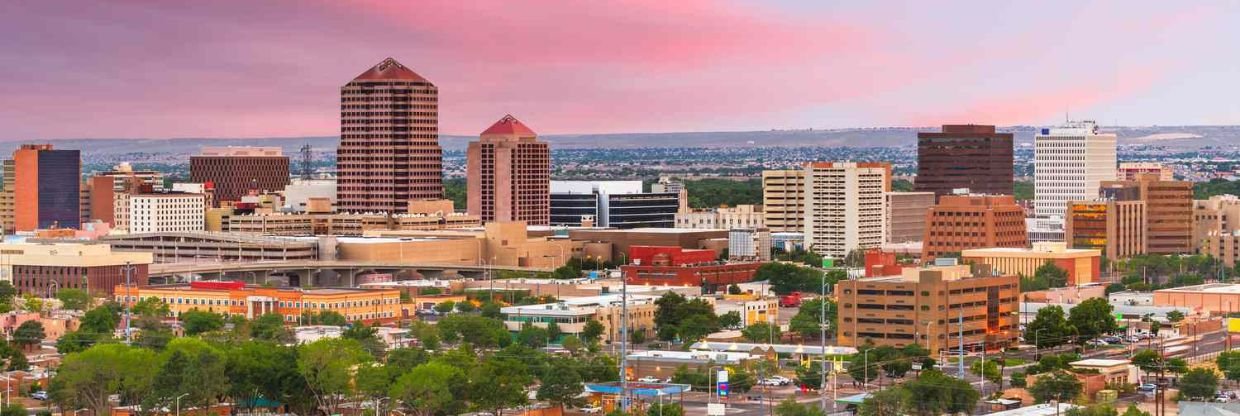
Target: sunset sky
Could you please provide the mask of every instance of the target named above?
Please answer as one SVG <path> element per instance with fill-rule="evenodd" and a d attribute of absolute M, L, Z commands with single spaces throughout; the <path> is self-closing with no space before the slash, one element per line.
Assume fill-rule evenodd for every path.
<path fill-rule="evenodd" d="M 747 130 L 936 125 L 946 123 L 1049 124 L 1065 117 L 1092 118 L 1109 125 L 1240 124 L 1240 2 L 1114 1 L 975 2 L 695 1 L 141 1 L 0 1 L 0 139 L 325 136 L 338 134 L 339 87 L 388 55 L 434 82 L 440 89 L 441 133 L 475 135 L 508 112 L 543 134 Z"/>

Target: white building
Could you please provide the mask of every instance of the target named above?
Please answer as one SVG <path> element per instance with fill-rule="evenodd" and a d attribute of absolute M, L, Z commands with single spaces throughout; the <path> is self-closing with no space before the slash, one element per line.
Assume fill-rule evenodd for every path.
<path fill-rule="evenodd" d="M 768 229 L 762 228 L 735 228 L 729 230 L 728 245 L 728 254 L 730 259 L 750 260 L 771 261 L 771 234 Z"/>
<path fill-rule="evenodd" d="M 853 250 L 877 247 L 884 243 L 886 231 L 886 216 L 884 193 L 890 190 L 891 166 L 885 163 L 815 162 L 805 166 L 805 244 L 807 249 L 822 255 L 841 259 Z"/>
<path fill-rule="evenodd" d="M 1053 217 L 1064 218 L 1068 201 L 1088 200 L 1097 198 L 1101 181 L 1116 180 L 1117 164 L 1116 135 L 1112 133 L 1099 134 L 1097 125 L 1091 121 L 1069 123 L 1063 127 L 1041 129 L 1035 137 L 1035 212 L 1038 217 L 1049 218 Z"/>
<path fill-rule="evenodd" d="M 761 205 L 739 205 L 735 207 L 729 207 L 693 212 L 687 212 L 677 213 L 675 217 L 675 228 L 698 229 L 721 229 L 744 228 L 761 228 L 765 227 L 764 213 Z"/>
<path fill-rule="evenodd" d="M 333 179 L 293 179 L 285 188 L 282 192 L 284 199 L 284 206 L 287 210 L 295 212 L 305 212 L 307 209 L 307 202 L 312 198 L 327 198 L 334 207 L 336 203 L 337 181 Z"/>
<path fill-rule="evenodd" d="M 206 198 L 203 194 L 183 193 L 160 193 L 156 194 L 143 194 L 131 195 L 124 199 L 128 214 L 127 225 L 129 233 L 181 232 L 188 231 L 203 231 L 205 227 Z M 117 211 L 121 210 L 118 203 Z"/>

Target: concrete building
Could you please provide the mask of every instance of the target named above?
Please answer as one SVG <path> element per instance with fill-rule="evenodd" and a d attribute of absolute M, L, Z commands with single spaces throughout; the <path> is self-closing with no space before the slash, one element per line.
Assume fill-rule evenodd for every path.
<path fill-rule="evenodd" d="M 932 351 L 957 347 L 962 342 L 967 350 L 1004 348 L 1015 343 L 1019 334 L 1017 317 L 1019 293 L 1019 278 L 1014 275 L 992 275 L 986 266 L 979 266 L 975 273 L 967 266 L 905 268 L 900 276 L 841 280 L 835 288 L 839 311 L 838 345 L 857 347 L 869 342 L 879 346 L 886 345 L 901 347 L 911 344 L 918 344 Z"/>
<path fill-rule="evenodd" d="M 641 181 L 550 181 L 550 211 L 551 225 L 556 226 L 583 227 L 605 227 L 627 229 L 652 227 L 659 228 L 674 228 L 676 214 L 680 209 L 679 193 L 643 193 Z"/>
<path fill-rule="evenodd" d="M 805 169 L 789 169 L 787 170 L 766 170 L 762 172 L 763 210 L 765 226 L 775 233 L 804 233 L 805 203 Z"/>
<path fill-rule="evenodd" d="M 1154 305 L 1162 307 L 1184 307 L 1207 312 L 1217 315 L 1240 312 L 1240 284 L 1220 283 L 1207 283 L 1207 284 L 1166 289 L 1154 290 Z"/>
<path fill-rule="evenodd" d="M 506 115 L 483 132 L 479 141 L 470 142 L 467 151 L 467 212 L 472 215 L 480 216 L 483 222 L 500 221 L 523 221 L 531 225 L 548 225 L 550 221 L 549 183 L 550 179 L 550 157 L 548 144 L 537 139 L 536 133 L 511 115 Z"/>
<path fill-rule="evenodd" d="M 0 280 L 11 281 L 20 294 L 29 294 L 41 297 L 53 297 L 59 288 L 72 288 L 86 290 L 95 295 L 111 294 L 111 290 L 117 285 L 126 283 L 126 269 L 128 265 L 128 281 L 136 285 L 145 286 L 148 279 L 148 267 L 153 261 L 152 254 L 120 252 L 105 244 L 58 243 L 0 243 L 0 252 L 4 252 L 4 262 L 0 266 Z"/>
<path fill-rule="evenodd" d="M 1065 231 L 1065 241 L 1072 249 L 1092 249 L 1099 250 L 1111 261 L 1146 253 L 1146 206 L 1144 200 L 1122 200 L 1114 197 L 1088 201 L 1071 201 L 1068 206 Z"/>
<path fill-rule="evenodd" d="M 1117 179 L 1124 181 L 1132 181 L 1137 180 L 1139 176 L 1152 174 L 1162 181 L 1174 181 L 1174 169 L 1161 163 L 1151 162 L 1123 162 L 1119 164 L 1117 172 Z"/>
<path fill-rule="evenodd" d="M 0 222 L 4 223 L 4 232 L 10 234 L 16 231 L 31 231 L 48 228 L 79 228 L 83 219 L 82 200 L 81 159 L 79 150 L 56 150 L 49 144 L 24 144 L 13 152 L 12 159 L 4 162 L 5 185 L 3 191 L 5 195 L 0 204 Z"/>
<path fill-rule="evenodd" d="M 199 155 L 190 157 L 190 176 L 192 182 L 208 184 L 214 188 L 214 200 L 218 203 L 224 201 L 240 201 L 242 196 L 249 195 L 252 191 L 257 193 L 282 191 L 289 182 L 289 158 L 283 155 L 280 147 L 203 147 Z"/>
<path fill-rule="evenodd" d="M 452 213 L 442 214 L 416 214 L 368 213 L 242 213 L 231 209 L 226 212 L 216 212 L 219 216 L 218 227 L 208 227 L 206 231 L 215 231 L 284 236 L 310 236 L 315 235 L 360 236 L 370 231 L 460 229 L 482 227 L 479 217 L 473 215 Z"/>
<path fill-rule="evenodd" d="M 1104 181 L 1101 185 L 1101 192 L 1105 194 L 1118 192 L 1135 193 L 1138 199 L 1145 203 L 1146 245 L 1148 253 L 1155 254 L 1191 254 L 1193 250 L 1194 214 L 1193 183 L 1185 181 L 1161 181 L 1154 175 L 1145 174 L 1132 181 Z"/>
<path fill-rule="evenodd" d="M 129 234 L 111 235 L 100 238 L 99 242 L 109 244 L 114 251 L 145 253 L 153 254 L 155 263 L 232 262 L 287 261 L 319 260 L 320 241 L 316 239 L 299 239 L 229 233 L 184 232 Z M 335 259 L 332 253 L 327 259 Z"/>
<path fill-rule="evenodd" d="M 885 243 L 904 243 L 922 241 L 925 235 L 927 212 L 935 205 L 936 195 L 932 192 L 888 192 L 884 194 L 887 223 Z"/>
<path fill-rule="evenodd" d="M 408 200 L 442 199 L 442 150 L 438 141 L 438 90 L 434 84 L 393 59 L 388 58 L 353 79 L 341 88 L 341 138 L 337 153 L 337 204 L 340 210 L 356 212 L 376 211 L 399 212 L 406 209 Z"/>
<path fill-rule="evenodd" d="M 551 322 L 555 322 L 563 334 L 581 335 L 587 322 L 594 320 L 603 325 L 604 329 L 601 340 L 609 344 L 622 338 L 623 295 L 612 294 L 590 297 L 568 298 L 556 303 L 502 307 L 501 311 L 506 317 L 504 323 L 508 330 L 515 332 L 527 323 L 544 328 Z M 649 339 L 654 336 L 654 316 L 657 309 L 655 302 L 658 297 L 643 295 L 628 295 L 627 320 L 628 333 L 641 332 Z"/>
<path fill-rule="evenodd" d="M 1112 181 L 1116 179 L 1117 160 L 1116 145 L 1116 135 L 1112 133 L 1099 133 L 1098 126 L 1091 121 L 1069 123 L 1057 128 L 1043 128 L 1035 137 L 1034 175 L 1035 179 L 1035 212 L 1038 217 L 1066 217 L 1068 201 L 1088 200 L 1097 196 L 1099 187 L 1103 181 Z"/>
<path fill-rule="evenodd" d="M 680 206 L 678 213 L 687 213 L 691 212 L 688 202 L 688 192 L 687 188 L 683 182 L 672 178 L 668 176 L 660 176 L 657 182 L 651 185 L 651 193 L 674 193 L 678 195 Z"/>
<path fill-rule="evenodd" d="M 1205 237 L 1200 252 L 1220 260 L 1229 267 L 1235 267 L 1238 256 L 1240 258 L 1240 231 L 1233 231 L 1229 233 L 1215 234 L 1211 234 Z"/>
<path fill-rule="evenodd" d="M 327 201 L 328 203 L 326 211 L 335 211 L 337 192 L 337 183 L 335 179 L 294 179 L 285 188 L 282 194 L 284 201 L 284 209 L 293 212 L 305 212 L 310 211 L 325 212 L 322 208 L 315 210 L 311 201 L 314 200 Z"/>
<path fill-rule="evenodd" d="M 1194 245 L 1197 251 L 1201 251 L 1211 235 L 1228 235 L 1240 230 L 1240 197 L 1233 195 L 1215 195 L 1206 200 L 1194 200 Z"/>
<path fill-rule="evenodd" d="M 771 260 L 772 245 L 771 234 L 769 230 L 764 228 L 735 228 L 728 231 L 728 258 L 734 260 L 767 261 Z"/>
<path fill-rule="evenodd" d="M 887 163 L 861 162 L 816 162 L 805 165 L 805 243 L 808 250 L 832 258 L 844 258 L 850 251 L 875 247 L 882 244 L 886 235 L 886 217 L 884 194 L 890 190 L 891 165 Z"/>
<path fill-rule="evenodd" d="M 120 200 L 117 205 L 128 211 L 128 218 L 124 219 L 125 214 L 117 215 L 118 221 L 117 228 L 133 233 L 193 232 L 205 230 L 206 197 L 200 194 L 176 193 L 150 193 L 148 194 L 134 194 Z M 120 221 L 126 221 L 123 228 Z"/>
<path fill-rule="evenodd" d="M 575 255 L 574 242 L 567 238 L 533 235 L 524 222 L 490 222 L 481 229 L 457 230 L 435 230 L 371 231 L 366 233 L 367 238 L 356 239 L 342 238 L 337 249 L 341 260 L 418 262 L 423 263 L 509 266 L 553 269 L 563 265 Z"/>
<path fill-rule="evenodd" d="M 687 249 L 677 246 L 631 246 L 627 263 L 621 266 L 621 272 L 629 285 L 682 286 L 702 286 L 705 293 L 712 293 L 727 285 L 752 281 L 755 273 L 761 263 L 726 263 L 717 260 L 718 255 L 716 251 L 707 249 Z"/>
<path fill-rule="evenodd" d="M 779 303 L 777 296 L 746 299 L 730 300 L 731 299 L 716 300 L 712 297 L 704 297 L 714 303 L 715 315 L 722 315 L 731 312 L 737 312 L 741 317 L 741 325 L 745 327 L 758 323 L 778 324 Z"/>
<path fill-rule="evenodd" d="M 186 285 L 132 288 L 121 285 L 114 288 L 115 300 L 123 304 L 132 305 L 141 299 L 155 297 L 167 304 L 174 317 L 192 310 L 197 310 L 254 319 L 264 314 L 273 313 L 282 315 L 286 325 L 296 324 L 303 314 L 331 311 L 341 314 L 350 322 L 385 323 L 407 318 L 398 290 L 330 289 L 297 289 L 248 286 L 242 282 L 211 282 L 201 281 Z"/>
<path fill-rule="evenodd" d="M 702 229 L 762 228 L 765 223 L 765 214 L 761 205 L 739 205 L 735 207 L 724 207 L 699 211 L 677 213 L 675 217 L 675 228 Z"/>
<path fill-rule="evenodd" d="M 1068 285 L 1072 286 L 1098 282 L 1100 278 L 1100 268 L 1101 250 L 1091 249 L 1068 249 L 1065 243 L 1034 243 L 1032 248 L 991 248 L 962 250 L 961 257 L 962 262 L 989 265 L 997 272 L 1003 274 L 1013 274 L 1032 277 L 1037 269 L 1046 264 L 1052 264 L 1068 272 Z"/>
<path fill-rule="evenodd" d="M 709 230 L 649 228 L 623 230 L 615 229 L 569 229 L 569 239 L 582 245 L 582 256 L 601 258 L 605 261 L 620 260 L 624 263 L 629 263 L 628 258 L 631 246 L 674 246 L 686 249 L 726 249 L 728 230 Z M 725 243 L 721 246 L 712 244 L 720 240 Z"/>
<path fill-rule="evenodd" d="M 1002 247 L 1015 248 L 1023 248 L 1029 245 L 1026 233 L 1024 211 L 1010 195 L 947 195 L 940 197 L 939 201 L 926 215 L 927 223 L 922 252 L 923 261 L 930 261 L 941 255 L 956 253 L 969 249 Z"/>
<path fill-rule="evenodd" d="M 914 184 L 916 192 L 933 192 L 936 196 L 950 195 L 956 189 L 968 189 L 974 193 L 1012 195 L 1014 183 L 1013 178 L 1013 133 L 997 133 L 993 125 L 943 125 L 941 132 L 918 132 L 918 172 Z"/>

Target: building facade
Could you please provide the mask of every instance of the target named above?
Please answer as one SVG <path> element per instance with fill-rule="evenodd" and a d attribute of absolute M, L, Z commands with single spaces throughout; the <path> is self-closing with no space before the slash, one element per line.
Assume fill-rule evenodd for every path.
<path fill-rule="evenodd" d="M 887 192 L 885 196 L 885 206 L 887 218 L 886 236 L 885 243 L 903 243 L 923 241 L 926 227 L 926 213 L 935 205 L 936 195 L 932 192 Z"/>
<path fill-rule="evenodd" d="M 0 206 L 6 233 L 17 231 L 30 231 L 47 228 L 79 228 L 83 219 L 82 202 L 81 158 L 79 150 L 58 150 L 49 144 L 25 144 L 14 151 L 11 160 L 5 162 L 5 182 L 3 202 Z"/>
<path fill-rule="evenodd" d="M 1217 195 L 1205 200 L 1194 200 L 1194 246 L 1199 252 L 1210 236 L 1231 234 L 1240 230 L 1240 197 L 1232 195 Z"/>
<path fill-rule="evenodd" d="M 605 227 L 627 229 L 651 227 L 658 228 L 674 228 L 676 214 L 680 208 L 679 194 L 667 192 L 663 193 L 643 192 L 641 181 L 550 181 L 550 211 L 551 225 L 577 227 Z"/>
<path fill-rule="evenodd" d="M 791 232 L 800 233 L 804 232 L 805 204 L 805 169 L 789 169 L 787 170 L 766 170 L 762 172 L 763 206 L 763 211 L 765 226 L 775 232 Z"/>
<path fill-rule="evenodd" d="M 139 286 L 145 286 L 148 281 L 148 266 L 154 261 L 150 253 L 132 253 L 115 251 L 107 244 L 53 243 L 0 243 L 0 252 L 5 256 L 5 264 L 0 266 L 0 278 L 11 281 L 19 294 L 29 294 L 39 297 L 54 297 L 57 290 L 65 288 L 81 289 L 95 295 L 110 295 L 113 288 L 127 282 Z"/>
<path fill-rule="evenodd" d="M 406 317 L 398 290 L 384 289 L 297 289 L 248 286 L 241 282 L 210 282 L 198 281 L 187 285 L 131 288 L 119 286 L 114 289 L 115 300 L 123 304 L 132 305 L 140 300 L 152 297 L 157 298 L 166 303 L 174 317 L 192 310 L 196 310 L 254 319 L 266 314 L 280 314 L 287 325 L 297 324 L 303 315 L 308 313 L 317 314 L 329 311 L 338 313 L 350 322 L 380 323 L 393 322 Z"/>
<path fill-rule="evenodd" d="M 131 233 L 150 233 L 203 231 L 205 227 L 206 197 L 200 194 L 176 193 L 152 193 L 131 195 L 124 199 L 128 208 L 127 230 Z"/>
<path fill-rule="evenodd" d="M 771 261 L 772 243 L 770 230 L 763 228 L 734 228 L 729 230 L 728 239 L 728 258 L 734 260 Z"/>
<path fill-rule="evenodd" d="M 1145 174 L 1137 176 L 1137 181 L 1106 181 L 1101 184 L 1102 192 L 1119 192 L 1123 189 L 1132 189 L 1128 193 L 1136 193 L 1139 199 L 1145 203 L 1146 244 L 1148 252 L 1152 254 L 1189 254 L 1193 252 L 1194 214 L 1193 183 L 1185 181 L 1162 181 L 1156 175 Z"/>
<path fill-rule="evenodd" d="M 993 125 L 944 125 L 940 132 L 918 132 L 918 173 L 914 184 L 916 192 L 933 192 L 936 196 L 949 195 L 958 189 L 968 189 L 974 193 L 1013 195 L 1013 176 L 1013 133 L 997 133 Z"/>
<path fill-rule="evenodd" d="M 190 157 L 190 174 L 192 182 L 207 184 L 213 187 L 214 201 L 240 201 L 242 197 L 248 195 L 253 191 L 257 193 L 283 191 L 290 180 L 288 157 L 283 155 L 280 147 L 204 147 L 199 154 Z"/>
<path fill-rule="evenodd" d="M 405 209 L 409 200 L 442 199 L 442 151 L 438 141 L 438 90 L 434 84 L 393 59 L 387 58 L 341 87 L 341 140 L 337 152 L 337 203 L 340 210 L 356 212 L 374 211 L 399 212 Z"/>
<path fill-rule="evenodd" d="M 1137 180 L 1139 176 L 1148 175 L 1153 175 L 1161 181 L 1174 181 L 1174 171 L 1171 167 L 1155 162 L 1123 162 L 1119 164 L 1117 175 L 1117 180 L 1130 181 Z"/>
<path fill-rule="evenodd" d="M 506 115 L 482 133 L 479 141 L 471 142 L 467 150 L 467 213 L 481 217 L 483 222 L 498 221 L 524 221 L 531 225 L 548 225 L 550 221 L 549 183 L 550 179 L 550 157 L 548 144 L 539 140 L 534 132 L 511 115 Z"/>
<path fill-rule="evenodd" d="M 835 289 L 839 310 L 838 345 L 857 347 L 870 343 L 879 346 L 888 345 L 897 347 L 918 344 L 932 351 L 958 348 L 961 343 L 966 350 L 996 349 L 1014 345 L 1019 335 L 1018 319 L 1019 279 L 1016 275 L 993 275 L 986 269 L 971 274 L 968 265 L 937 268 L 906 268 L 901 276 L 841 280 Z"/>
<path fill-rule="evenodd" d="M 735 207 L 724 207 L 694 212 L 685 212 L 677 213 L 675 217 L 675 228 L 704 229 L 761 228 L 765 225 L 765 214 L 761 205 L 739 205 Z"/>
<path fill-rule="evenodd" d="M 1043 128 L 1035 137 L 1034 175 L 1035 197 L 1035 212 L 1038 217 L 1053 217 L 1064 218 L 1067 212 L 1067 202 L 1089 200 L 1097 197 L 1101 182 L 1115 180 L 1117 165 L 1116 135 L 1112 133 L 1099 133 L 1098 126 L 1092 121 L 1070 123 L 1056 128 Z"/>
<path fill-rule="evenodd" d="M 926 231 L 923 241 L 923 260 L 928 261 L 945 254 L 959 253 L 967 249 L 1000 247 L 1017 248 L 1027 247 L 1029 243 L 1026 234 L 1024 211 L 1015 201 L 1014 197 L 1007 195 L 948 195 L 940 197 L 939 201 L 926 215 Z"/>
<path fill-rule="evenodd" d="M 1145 201 L 1136 200 L 1119 200 L 1112 198 L 1089 201 L 1073 201 L 1069 203 L 1065 231 L 1065 241 L 1070 248 L 1099 250 L 1111 261 L 1146 253 Z"/>
<path fill-rule="evenodd" d="M 623 305 L 624 295 L 614 294 L 590 297 L 568 298 L 556 303 L 535 305 L 510 306 L 500 309 L 506 317 L 504 323 L 507 329 L 514 332 L 519 331 L 527 323 L 537 327 L 546 328 L 551 322 L 555 322 L 563 334 L 581 335 L 589 321 L 596 321 L 603 325 L 604 330 L 600 341 L 607 343 L 619 341 L 625 333 L 622 323 L 627 323 L 628 333 L 641 332 L 648 339 L 654 336 L 654 316 L 657 310 L 654 296 L 636 295 L 627 295 L 627 308 Z"/>
<path fill-rule="evenodd" d="M 1070 249 L 1063 243 L 1034 243 L 1033 248 L 988 248 L 964 250 L 961 254 L 961 261 L 969 263 L 990 265 L 995 272 L 1002 274 L 1012 274 L 1033 277 L 1037 269 L 1046 264 L 1053 264 L 1068 273 L 1067 286 L 1075 286 L 1100 281 L 1101 272 L 1100 268 L 1101 250 L 1091 249 Z"/>
<path fill-rule="evenodd" d="M 881 246 L 886 236 L 886 214 L 884 194 L 890 190 L 891 165 L 886 163 L 826 162 L 816 162 L 805 165 L 805 242 L 807 249 L 819 254 L 835 258 L 844 258 L 850 251 Z"/>
<path fill-rule="evenodd" d="M 700 249 L 687 250 L 677 246 L 632 246 L 627 264 L 621 266 L 621 271 L 628 284 L 666 286 L 701 286 L 706 293 L 714 292 L 722 286 L 752 281 L 754 274 L 761 263 L 725 263 L 717 260 L 717 254 L 714 250 Z"/>

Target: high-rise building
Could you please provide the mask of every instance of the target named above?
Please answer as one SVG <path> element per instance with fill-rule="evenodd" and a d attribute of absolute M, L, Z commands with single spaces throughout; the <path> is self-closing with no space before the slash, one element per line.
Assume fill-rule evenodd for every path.
<path fill-rule="evenodd" d="M 940 197 L 938 204 L 931 208 L 927 214 L 926 232 L 923 241 L 923 260 L 927 261 L 946 254 L 958 253 L 967 249 L 1003 247 L 1012 248 L 1023 248 L 1029 245 L 1026 233 L 1023 210 L 1010 195 L 949 195 Z"/>
<path fill-rule="evenodd" d="M 1020 333 L 1018 319 L 1019 277 L 1015 275 L 998 275 L 991 273 L 989 265 L 978 265 L 974 271 L 967 266 L 903 268 L 899 276 L 876 277 L 840 281 L 835 289 L 839 306 L 838 345 L 857 347 L 870 343 L 877 346 L 903 346 L 917 344 L 931 351 L 957 348 L 962 344 L 965 349 L 973 351 L 1006 347 L 1015 343 Z"/>
<path fill-rule="evenodd" d="M 550 159 L 548 143 L 537 140 L 537 134 L 511 115 L 506 115 L 480 134 L 480 140 L 469 143 L 467 150 L 467 213 L 481 217 L 484 222 L 499 221 L 524 221 L 530 225 L 549 225 L 549 203 Z"/>
<path fill-rule="evenodd" d="M 190 163 L 191 182 L 210 184 L 214 186 L 214 199 L 217 203 L 225 201 L 236 202 L 253 191 L 258 193 L 283 191 L 290 181 L 289 158 L 283 155 L 280 147 L 204 147 L 199 155 L 191 156 Z"/>
<path fill-rule="evenodd" d="M 805 169 L 790 169 L 788 170 L 767 170 L 762 172 L 763 208 L 766 226 L 774 233 L 789 232 L 800 233 L 804 232 L 805 196 Z"/>
<path fill-rule="evenodd" d="M 1193 192 L 1193 183 L 1185 181 L 1162 181 L 1157 174 L 1142 174 L 1136 176 L 1136 180 L 1128 181 L 1106 181 L 1101 184 L 1103 194 L 1121 189 L 1132 189 L 1145 204 L 1146 243 L 1148 254 L 1189 254 L 1193 252 L 1194 211 Z"/>
<path fill-rule="evenodd" d="M 203 194 L 175 193 L 131 194 L 120 200 L 120 205 L 129 212 L 126 227 L 130 233 L 138 234 L 143 233 L 180 232 L 203 231 L 205 227 L 206 199 Z"/>
<path fill-rule="evenodd" d="M 14 151 L 12 159 L 5 162 L 5 196 L 0 207 L 4 212 L 2 216 L 6 233 L 17 231 L 31 231 L 44 228 L 80 228 L 82 216 L 81 182 L 81 159 L 79 150 L 55 150 L 51 144 L 26 144 Z"/>
<path fill-rule="evenodd" d="M 885 236 L 886 216 L 884 193 L 890 191 L 891 165 L 887 163 L 827 162 L 813 162 L 805 166 L 805 243 L 808 250 L 829 257 L 842 259 L 853 250 L 877 247 L 883 244 Z"/>
<path fill-rule="evenodd" d="M 119 192 L 132 188 L 134 183 L 149 185 L 152 192 L 161 192 L 165 191 L 164 182 L 164 176 L 162 172 L 150 170 L 135 170 L 129 162 L 122 162 L 109 171 L 95 173 L 94 177 L 107 177 L 113 179 L 113 189 Z"/>
<path fill-rule="evenodd" d="M 1119 164 L 1117 172 L 1118 180 L 1123 180 L 1127 181 L 1136 180 L 1139 175 L 1154 174 L 1162 181 L 1170 181 L 1174 180 L 1174 170 L 1169 166 L 1154 162 L 1123 162 Z"/>
<path fill-rule="evenodd" d="M 586 226 L 617 228 L 621 229 L 644 228 L 674 228 L 675 217 L 680 208 L 679 195 L 675 193 L 652 193 L 642 192 L 642 181 L 550 181 L 550 225 L 579 227 Z"/>
<path fill-rule="evenodd" d="M 936 195 L 932 192 L 887 192 L 885 196 L 885 208 L 887 212 L 887 234 L 885 242 L 890 243 L 902 243 L 923 241 L 926 225 L 926 213 L 935 205 Z"/>
<path fill-rule="evenodd" d="M 361 212 L 369 211 L 396 212 L 405 210 L 409 200 L 442 199 L 442 151 L 438 141 L 438 90 L 434 84 L 393 59 L 387 58 L 341 87 L 341 138 L 337 153 L 337 204 L 340 211 Z"/>
<path fill-rule="evenodd" d="M 1013 195 L 1014 178 L 1013 133 L 997 133 L 993 125 L 943 125 L 941 132 L 918 132 L 918 173 L 914 185 L 916 191 L 934 193 L 939 196 L 952 194 L 956 189 L 968 189 L 973 193 Z"/>
<path fill-rule="evenodd" d="M 1065 217 L 1069 201 L 1089 200 L 1097 197 L 1101 182 L 1116 180 L 1117 162 L 1116 135 L 1112 133 L 1100 133 L 1096 124 L 1091 121 L 1070 123 L 1056 128 L 1043 128 L 1035 137 L 1034 175 L 1035 179 L 1035 212 L 1038 217 Z"/>
<path fill-rule="evenodd" d="M 1135 195 L 1128 197 L 1113 193 L 1111 197 L 1097 199 L 1089 201 L 1073 201 L 1069 202 L 1065 231 L 1065 241 L 1069 248 L 1078 249 L 1099 249 L 1110 261 L 1146 253 L 1146 204 Z"/>

